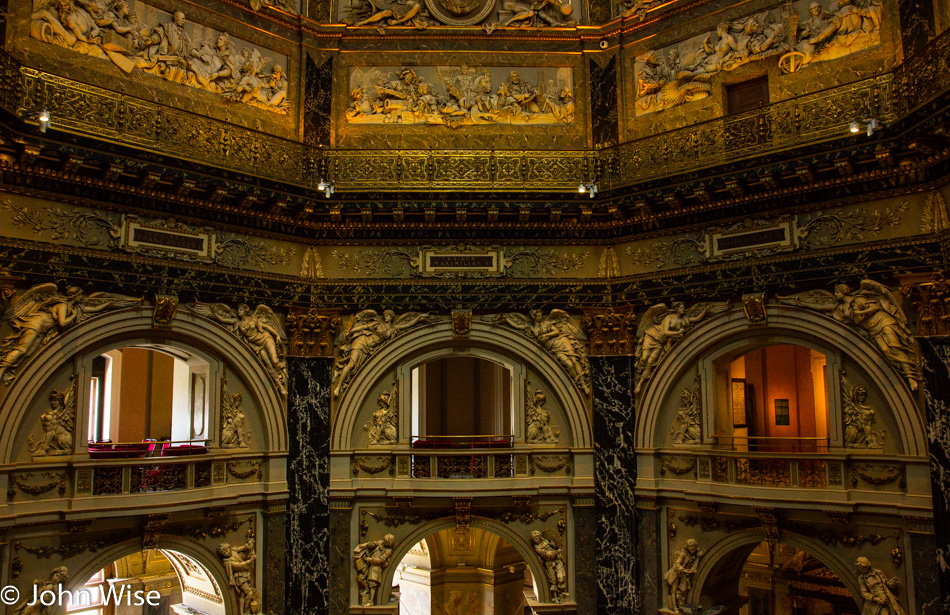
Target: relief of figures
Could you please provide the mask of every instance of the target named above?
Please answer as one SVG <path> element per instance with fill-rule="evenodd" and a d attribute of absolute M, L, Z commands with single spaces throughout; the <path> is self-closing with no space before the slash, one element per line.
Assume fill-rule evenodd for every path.
<path fill-rule="evenodd" d="M 863 279 L 858 290 L 853 290 L 849 284 L 837 284 L 833 293 L 822 290 L 807 291 L 779 298 L 780 302 L 826 312 L 836 320 L 859 329 L 863 336 L 873 343 L 893 367 L 903 374 L 912 390 L 917 390 L 922 377 L 919 349 L 911 331 L 905 314 L 886 286 L 868 279 Z"/>
<path fill-rule="evenodd" d="M 221 431 L 221 448 L 249 448 L 251 439 L 251 432 L 247 424 L 246 416 L 242 409 L 243 395 L 239 392 L 229 395 L 225 382 L 222 386 Z"/>
<path fill-rule="evenodd" d="M 587 354 L 588 338 L 566 311 L 554 308 L 546 317 L 540 309 L 530 310 L 528 317 L 518 313 L 509 313 L 482 317 L 486 321 L 511 327 L 536 341 L 546 350 L 553 355 L 570 376 L 580 390 L 589 395 L 591 391 L 591 381 L 590 364 Z"/>
<path fill-rule="evenodd" d="M 866 389 L 860 385 L 852 386 L 842 372 L 841 376 L 842 408 L 845 446 L 849 448 L 864 448 L 879 449 L 883 447 L 886 439 L 886 430 L 873 431 L 872 427 L 876 421 L 876 412 L 866 403 L 867 395 Z"/>
<path fill-rule="evenodd" d="M 378 396 L 377 403 L 377 408 L 374 412 L 372 419 L 364 424 L 364 428 L 368 433 L 368 440 L 371 445 L 389 445 L 396 444 L 398 440 L 397 432 L 398 412 L 398 386 L 394 382 L 392 391 L 385 391 Z"/>
<path fill-rule="evenodd" d="M 701 415 L 702 411 L 699 385 L 695 390 L 684 388 L 681 393 L 680 411 L 678 411 L 670 431 L 673 442 L 677 444 L 699 445 L 702 441 Z"/>
<path fill-rule="evenodd" d="M 638 115 L 660 111 L 709 96 L 711 91 L 710 79 L 721 71 L 731 71 L 745 64 L 780 55 L 779 64 L 784 72 L 794 72 L 811 63 L 835 59 L 878 45 L 880 41 L 881 6 L 879 0 L 857 0 L 860 4 L 847 0 L 832 0 L 835 9 L 828 13 L 818 1 L 807 4 L 801 1 L 732 21 L 721 22 L 714 32 L 692 38 L 662 52 L 650 51 L 636 59 L 636 110 Z M 642 11 L 651 7 L 653 3 L 636 3 L 627 11 Z"/>
<path fill-rule="evenodd" d="M 371 26 L 384 34 L 387 27 L 399 26 L 420 29 L 443 25 L 452 27 L 481 25 L 482 29 L 489 34 L 500 28 L 517 28 L 572 27 L 576 25 L 573 19 L 574 8 L 569 0 L 501 0 L 497 8 L 495 0 L 353 0 L 346 3 L 341 3 L 339 15 L 342 22 L 354 27 Z"/>
<path fill-rule="evenodd" d="M 709 315 L 720 313 L 728 309 L 728 303 L 700 303 L 687 310 L 684 303 L 676 301 L 672 305 L 672 310 L 665 304 L 657 304 L 649 309 L 639 323 L 637 334 L 637 346 L 635 352 L 637 376 L 635 393 L 639 393 L 644 383 L 649 380 L 660 361 L 669 352 L 673 345 L 681 339 L 691 327 Z"/>
<path fill-rule="evenodd" d="M 496 67 L 478 69 L 464 65 L 460 67 L 416 67 L 412 68 L 364 67 L 352 69 L 350 77 L 350 103 L 346 113 L 347 122 L 358 124 L 437 124 L 455 127 L 464 125 L 498 123 L 511 124 L 571 124 L 574 119 L 575 108 L 573 99 L 572 72 L 570 68 L 538 68 L 534 84 L 521 75 L 530 69 L 512 69 Z"/>
<path fill-rule="evenodd" d="M 69 287 L 65 294 L 60 294 L 55 284 L 48 283 L 35 286 L 7 305 L 0 319 L 10 324 L 13 332 L 0 342 L 0 382 L 7 385 L 14 379 L 16 367 L 64 331 L 98 313 L 140 303 L 141 299 L 112 293 L 98 292 L 86 296 L 80 287 Z"/>
<path fill-rule="evenodd" d="M 534 444 L 542 443 L 549 444 L 556 444 L 559 439 L 560 431 L 558 427 L 550 425 L 550 414 L 546 407 L 546 396 L 539 388 L 532 393 L 530 383 L 526 381 L 525 392 L 526 442 Z"/>
<path fill-rule="evenodd" d="M 84 55 L 110 60 L 125 73 L 140 70 L 174 82 L 210 91 L 232 100 L 284 115 L 289 107 L 287 96 L 288 81 L 282 64 L 264 57 L 259 49 L 246 44 L 237 47 L 227 33 L 223 33 L 189 22 L 181 10 L 170 15 L 136 0 L 34 0 L 31 28 L 33 38 L 73 50 Z M 135 9 L 143 14 L 160 16 L 155 23 L 142 23 Z"/>
<path fill-rule="evenodd" d="M 236 311 L 222 303 L 209 304 L 195 302 L 186 304 L 186 308 L 226 327 L 254 351 L 254 353 L 277 384 L 282 395 L 286 395 L 286 363 L 283 358 L 286 350 L 286 336 L 276 314 L 267 305 L 259 305 L 252 313 L 248 305 L 241 303 Z"/>
<path fill-rule="evenodd" d="M 40 419 L 43 432 L 42 438 L 35 442 L 32 435 L 28 437 L 27 448 L 34 457 L 57 455 L 68 455 L 72 453 L 75 415 L 75 401 L 74 388 L 70 386 L 61 391 L 53 390 L 49 397 L 50 408 L 42 414 Z"/>

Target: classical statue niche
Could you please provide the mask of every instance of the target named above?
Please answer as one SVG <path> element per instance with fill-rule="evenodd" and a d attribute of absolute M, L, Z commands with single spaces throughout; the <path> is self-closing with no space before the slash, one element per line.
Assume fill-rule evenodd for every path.
<path fill-rule="evenodd" d="M 850 384 L 842 371 L 840 376 L 842 399 L 842 411 L 844 426 L 844 438 L 845 446 L 849 448 L 859 448 L 882 449 L 886 439 L 886 430 L 875 431 L 871 428 L 876 422 L 876 412 L 866 403 L 867 391 L 863 386 Z"/>
<path fill-rule="evenodd" d="M 589 395 L 591 391 L 591 376 L 588 355 L 588 338 L 566 311 L 554 308 L 546 317 L 540 309 L 530 310 L 528 317 L 518 313 L 508 313 L 484 316 L 483 320 L 499 325 L 507 326 L 517 330 L 535 341 L 557 359 L 581 391 Z"/>
<path fill-rule="evenodd" d="M 669 596 L 669 610 L 675 613 L 682 613 L 681 607 L 685 606 L 686 600 L 692 585 L 692 580 L 697 571 L 697 565 L 700 558 L 704 555 L 705 551 L 699 549 L 696 539 L 689 538 L 683 548 L 677 552 L 676 559 L 672 566 L 664 575 L 664 579 L 667 584 Z"/>
<path fill-rule="evenodd" d="M 837 284 L 832 292 L 821 290 L 807 291 L 778 298 L 780 302 L 827 313 L 834 319 L 859 330 L 862 335 L 874 344 L 895 370 L 902 373 L 912 390 L 916 390 L 922 379 L 921 361 L 918 347 L 909 326 L 905 313 L 886 286 L 865 278 L 856 291 L 847 284 Z"/>
<path fill-rule="evenodd" d="M 40 579 L 35 579 L 32 588 L 21 603 L 12 611 L 13 615 L 48 615 L 56 609 L 51 605 L 44 605 L 39 600 L 33 601 L 33 594 L 38 596 L 46 592 L 52 592 L 57 595 L 62 586 L 69 578 L 69 572 L 66 566 L 60 566 L 51 570 L 49 580 L 45 581 Z"/>
<path fill-rule="evenodd" d="M 254 536 L 249 529 L 246 544 L 235 547 L 226 542 L 222 543 L 217 547 L 217 552 L 226 569 L 228 584 L 233 588 L 240 605 L 240 614 L 245 615 L 253 615 L 260 612 L 262 604 L 261 593 L 252 583 L 253 576 L 253 563 L 256 559 Z"/>
<path fill-rule="evenodd" d="M 408 27 L 420 29 L 443 25 L 452 27 L 481 25 L 482 29 L 489 34 L 500 28 L 517 28 L 574 27 L 576 23 L 573 18 L 574 8 L 569 0 L 542 0 L 535 2 L 525 2 L 518 0 L 502 0 L 496 11 L 495 0 L 355 0 L 349 3 L 340 5 L 339 17 L 345 23 L 354 27 L 370 26 L 385 34 L 387 27 Z"/>
<path fill-rule="evenodd" d="M 721 22 L 714 32 L 705 33 L 659 51 L 650 51 L 636 59 L 636 113 L 640 115 L 660 111 L 709 96 L 712 90 L 710 83 L 712 77 L 721 71 L 731 71 L 743 65 L 779 55 L 779 67 L 786 73 L 795 72 L 810 64 L 840 58 L 880 44 L 881 4 L 876 0 L 856 5 L 850 0 L 836 0 L 834 12 L 828 12 L 820 2 L 800 0 L 782 7 L 734 20 Z M 637 0 L 622 12 L 624 17 L 642 14 L 660 2 Z"/>
<path fill-rule="evenodd" d="M 284 359 L 286 348 L 286 335 L 276 314 L 268 306 L 261 304 L 252 312 L 247 304 L 240 304 L 236 311 L 222 303 L 207 304 L 199 302 L 185 304 L 186 308 L 223 326 L 253 350 L 255 354 L 277 385 L 281 394 L 286 396 L 286 363 Z"/>
<path fill-rule="evenodd" d="M 221 448 L 249 448 L 251 440 L 251 431 L 247 423 L 246 416 L 242 408 L 243 397 L 240 392 L 229 394 L 225 380 L 222 384 L 221 419 L 221 437 L 220 444 Z"/>
<path fill-rule="evenodd" d="M 563 551 L 563 546 L 557 532 L 550 530 L 545 531 L 533 530 L 531 534 L 531 542 L 534 549 L 540 558 L 544 567 L 546 579 L 548 584 L 552 603 L 567 603 L 570 598 L 567 588 L 566 560 Z"/>
<path fill-rule="evenodd" d="M 118 309 L 141 303 L 142 299 L 100 291 L 86 296 L 80 287 L 70 286 L 65 294 L 61 294 L 54 283 L 36 285 L 4 306 L 0 320 L 8 323 L 14 331 L 0 342 L 0 383 L 10 384 L 15 377 L 18 366 L 65 331 L 101 312 Z"/>
<path fill-rule="evenodd" d="M 480 124 L 556 125 L 574 123 L 573 70 L 565 67 L 480 67 L 460 66 L 378 67 L 357 67 L 350 70 L 350 103 L 345 115 L 349 124 L 429 124 L 455 127 Z"/>
<path fill-rule="evenodd" d="M 858 572 L 857 577 L 861 595 L 864 601 L 864 606 L 862 612 L 866 615 L 904 615 L 904 611 L 896 596 L 900 587 L 900 582 L 896 577 L 888 579 L 882 571 L 872 567 L 868 558 L 864 557 L 858 557 L 855 565 Z"/>
<path fill-rule="evenodd" d="M 656 367 L 671 349 L 694 325 L 702 320 L 708 315 L 718 314 L 728 309 L 728 303 L 699 303 L 687 310 L 684 303 L 678 301 L 672 303 L 672 309 L 663 303 L 655 305 L 649 309 L 639 321 L 637 333 L 637 347 L 635 351 L 637 374 L 635 393 L 639 393 L 643 384 L 651 378 Z"/>
<path fill-rule="evenodd" d="M 702 413 L 701 390 L 697 377 L 697 385 L 694 389 L 684 388 L 681 393 L 680 407 L 670 431 L 673 442 L 677 444 L 698 445 L 702 443 Z"/>
<path fill-rule="evenodd" d="M 381 393 L 377 400 L 377 408 L 374 412 L 372 419 L 364 424 L 364 428 L 368 433 L 368 440 L 370 445 L 392 445 L 398 442 L 398 433 L 397 429 L 399 405 L 397 385 L 394 381 L 392 390 Z"/>
<path fill-rule="evenodd" d="M 231 100 L 276 113 L 287 114 L 289 106 L 287 95 L 286 57 L 264 50 L 268 54 L 278 56 L 274 61 L 262 54 L 262 49 L 205 26 L 189 22 L 182 10 L 170 14 L 137 0 L 34 0 L 31 21 L 31 37 L 81 54 L 111 61 L 126 74 L 138 70 L 175 82 L 213 92 Z M 290 8 L 289 0 L 251 0 L 252 5 L 273 4 L 281 8 Z M 148 22 L 141 21 L 139 13 L 147 17 Z"/>
<path fill-rule="evenodd" d="M 369 357 L 381 347 L 410 328 L 430 322 L 435 315 L 430 313 L 408 312 L 397 317 L 394 311 L 386 309 L 381 317 L 375 310 L 362 310 L 355 315 L 349 327 L 338 336 L 337 343 L 339 358 L 334 367 L 333 382 L 333 396 L 338 396 Z"/>
<path fill-rule="evenodd" d="M 371 541 L 359 544 L 354 550 L 354 561 L 357 571 L 357 583 L 359 588 L 360 602 L 362 606 L 374 606 L 378 598 L 378 590 L 383 569 L 387 567 L 392 554 L 395 540 L 393 534 L 386 534 L 382 540 Z"/>
<path fill-rule="evenodd" d="M 54 390 L 50 393 L 49 400 L 50 408 L 43 413 L 40 418 L 43 434 L 39 441 L 35 441 L 32 435 L 27 438 L 27 448 L 34 458 L 39 457 L 59 455 L 70 455 L 73 451 L 73 436 L 75 416 L 75 399 L 74 386 L 70 385 L 62 391 Z"/>
<path fill-rule="evenodd" d="M 539 388 L 532 392 L 530 382 L 525 381 L 525 420 L 526 424 L 525 439 L 527 443 L 536 444 L 557 444 L 560 434 L 560 427 L 550 425 L 550 414 L 546 407 L 546 396 Z"/>

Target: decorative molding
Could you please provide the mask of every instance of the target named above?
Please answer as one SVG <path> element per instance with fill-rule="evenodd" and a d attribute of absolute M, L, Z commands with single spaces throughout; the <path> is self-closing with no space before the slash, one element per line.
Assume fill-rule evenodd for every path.
<path fill-rule="evenodd" d="M 747 294 L 742 296 L 743 309 L 750 326 L 764 326 L 768 324 L 768 319 L 766 309 L 766 303 L 765 292 L 761 293 Z"/>
<path fill-rule="evenodd" d="M 242 481 L 253 476 L 258 481 L 263 480 L 263 462 L 259 460 L 246 460 L 244 461 L 230 461 L 226 462 L 227 473 L 234 478 Z"/>
<path fill-rule="evenodd" d="M 366 473 L 371 475 L 375 475 L 387 470 L 390 476 L 394 475 L 394 466 L 392 462 L 392 458 L 388 456 L 384 456 L 364 457 L 354 457 L 353 462 L 353 467 L 352 472 L 354 476 L 358 476 L 361 470 Z"/>
<path fill-rule="evenodd" d="M 553 474 L 563 469 L 565 475 L 570 475 L 571 471 L 571 455 L 533 455 L 529 457 L 530 469 L 530 475 L 535 476 L 536 470 L 546 474 Z"/>
<path fill-rule="evenodd" d="M 906 476 L 904 467 L 900 465 L 857 464 L 851 467 L 851 486 L 856 489 L 859 484 L 859 479 L 870 485 L 878 487 L 897 483 L 898 488 L 902 491 L 906 491 Z"/>
<path fill-rule="evenodd" d="M 153 327 L 158 328 L 170 328 L 178 307 L 178 297 L 174 295 L 156 294 L 155 297 L 153 315 Z"/>
<path fill-rule="evenodd" d="M 914 284 L 906 284 L 901 287 L 902 294 L 910 299 L 916 311 L 917 336 L 927 336 L 950 335 L 950 286 L 943 273 L 935 273 L 931 282 L 925 282 Z"/>
<path fill-rule="evenodd" d="M 28 494 L 35 497 L 57 489 L 59 497 L 65 497 L 67 489 L 67 474 L 64 472 L 28 472 L 19 474 L 10 474 L 10 484 L 7 491 L 7 497 L 8 501 L 13 501 L 18 489 L 24 493 Z M 45 481 L 39 484 L 31 482 L 38 477 Z"/>
<path fill-rule="evenodd" d="M 341 323 L 338 310 L 321 310 L 312 308 L 308 309 L 290 306 L 287 317 L 287 330 L 289 338 L 288 354 L 292 356 L 315 357 L 332 357 L 334 341 L 337 330 Z"/>
<path fill-rule="evenodd" d="M 454 340 L 464 340 L 469 338 L 471 333 L 472 319 L 472 309 L 454 309 L 451 314 L 451 318 Z"/>
<path fill-rule="evenodd" d="M 661 462 L 660 476 L 664 475 L 669 472 L 676 476 L 681 476 L 691 472 L 694 479 L 696 475 L 697 462 L 695 458 L 687 457 L 683 458 L 677 457 L 662 457 Z M 683 465 L 677 465 L 677 461 L 683 461 Z"/>

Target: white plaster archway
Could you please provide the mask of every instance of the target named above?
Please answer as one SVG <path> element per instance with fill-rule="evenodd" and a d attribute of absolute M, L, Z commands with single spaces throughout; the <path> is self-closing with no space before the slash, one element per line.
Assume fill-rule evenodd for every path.
<path fill-rule="evenodd" d="M 819 349 L 830 349 L 845 354 L 859 366 L 877 385 L 897 426 L 904 454 L 918 457 L 928 455 L 922 418 L 907 384 L 901 375 L 892 367 L 871 342 L 860 336 L 857 331 L 824 315 L 804 309 L 781 305 L 769 305 L 766 310 L 768 315 L 768 326 L 751 328 L 741 308 L 734 309 L 700 323 L 675 346 L 655 370 L 637 407 L 643 411 L 636 424 L 635 446 L 639 450 L 655 449 L 661 437 L 663 403 L 673 392 L 672 387 L 679 375 L 695 363 L 711 356 L 717 357 L 728 352 L 729 345 L 740 339 L 771 336 L 788 342 Z M 831 378 L 833 390 L 838 391 L 837 378 Z"/>
<path fill-rule="evenodd" d="M 331 450 L 352 450 L 352 436 L 366 392 L 388 371 L 407 362 L 415 365 L 421 362 L 418 357 L 425 355 L 431 358 L 444 349 L 447 355 L 451 348 L 460 346 L 479 347 L 531 367 L 545 379 L 551 388 L 550 394 L 556 396 L 565 412 L 575 448 L 589 448 L 593 446 L 590 417 L 587 410 L 588 402 L 555 358 L 530 339 L 512 330 L 474 320 L 469 338 L 463 342 L 454 339 L 451 323 L 442 322 L 409 331 L 384 346 L 366 361 L 340 396 L 331 431 Z"/>
<path fill-rule="evenodd" d="M 177 312 L 171 329 L 153 329 L 152 307 L 137 307 L 110 312 L 90 319 L 68 330 L 21 364 L 15 381 L 6 394 L 0 407 L 0 457 L 3 463 L 10 463 L 16 455 L 14 448 L 16 436 L 31 402 L 38 395 L 49 394 L 42 388 L 62 365 L 96 349 L 120 342 L 124 339 L 151 339 L 157 344 L 173 345 L 177 342 L 219 357 L 239 374 L 262 413 L 261 420 L 264 430 L 262 442 L 265 451 L 287 451 L 287 430 L 284 403 L 274 383 L 250 348 L 223 328 L 201 317 L 185 312 Z M 78 399 L 84 399 L 82 389 Z"/>
<path fill-rule="evenodd" d="M 480 517 L 472 516 L 470 527 L 480 529 L 503 538 L 521 555 L 534 578 L 538 593 L 538 601 L 544 603 L 550 602 L 550 592 L 547 582 L 547 577 L 540 559 L 527 539 L 501 523 Z M 389 561 L 390 565 L 384 568 L 378 591 L 377 603 L 385 605 L 389 603 L 393 578 L 397 565 L 414 545 L 439 531 L 456 528 L 456 520 L 452 518 L 442 518 L 417 527 L 409 534 L 396 543 Z M 568 575 L 568 590 L 571 594 L 574 589 L 573 585 L 574 573 L 571 561 L 573 555 L 568 553 L 567 571 Z M 357 584 L 353 575 L 354 592 Z"/>
<path fill-rule="evenodd" d="M 693 579 L 693 585 L 687 600 L 691 604 L 698 603 L 703 594 L 703 589 L 710 574 L 723 559 L 729 557 L 739 549 L 764 542 L 765 538 L 762 528 L 750 528 L 736 532 L 725 537 L 709 548 L 697 567 L 697 572 Z M 781 534 L 780 542 L 800 549 L 819 560 L 832 571 L 845 586 L 854 598 L 861 595 L 856 575 L 850 566 L 833 551 L 825 547 L 819 542 L 798 534 L 783 530 Z"/>

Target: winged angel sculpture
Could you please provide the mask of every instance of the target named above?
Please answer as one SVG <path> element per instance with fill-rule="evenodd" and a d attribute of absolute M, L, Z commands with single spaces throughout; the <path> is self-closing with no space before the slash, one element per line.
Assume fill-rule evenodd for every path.
<path fill-rule="evenodd" d="M 45 283 L 33 287 L 8 304 L 0 319 L 10 324 L 14 332 L 0 342 L 0 383 L 9 384 L 15 377 L 15 369 L 26 359 L 68 329 L 90 318 L 97 313 L 138 304 L 142 299 L 112 293 L 98 292 L 86 296 L 80 287 L 70 286 L 63 295 L 54 283 Z"/>
<path fill-rule="evenodd" d="M 711 314 L 718 314 L 728 309 L 728 303 L 700 303 L 687 310 L 684 303 L 676 301 L 670 309 L 665 303 L 655 305 L 649 309 L 639 323 L 637 332 L 636 365 L 638 375 L 634 392 L 639 393 L 643 384 L 652 376 L 655 368 L 676 342 L 680 340 L 694 324 Z"/>
<path fill-rule="evenodd" d="M 243 303 L 238 306 L 237 311 L 222 303 L 209 304 L 198 302 L 186 304 L 187 309 L 224 325 L 241 340 L 253 349 L 256 355 L 277 384 L 281 394 L 286 395 L 286 363 L 283 359 L 286 345 L 286 336 L 277 316 L 271 308 L 261 303 L 252 314 L 248 305 Z"/>
<path fill-rule="evenodd" d="M 587 337 L 566 311 L 554 308 L 546 317 L 539 308 L 530 311 L 527 317 L 519 313 L 508 313 L 484 317 L 487 321 L 497 323 L 501 322 L 535 340 L 558 360 L 581 390 L 587 394 L 591 394 L 591 382 L 590 365 L 587 355 Z"/>
<path fill-rule="evenodd" d="M 910 330 L 907 318 L 899 304 L 895 301 L 887 287 L 875 281 L 865 279 L 860 282 L 860 288 L 855 291 L 847 284 L 836 284 L 833 293 L 822 290 L 813 290 L 779 298 L 780 302 L 827 312 L 836 320 L 859 328 L 864 336 L 875 344 L 891 365 L 903 374 L 912 390 L 916 390 L 922 378 L 921 363 L 918 347 Z"/>
<path fill-rule="evenodd" d="M 349 328 L 341 332 L 337 339 L 340 357 L 335 366 L 333 395 L 337 397 L 347 385 L 352 377 L 375 351 L 407 329 L 426 322 L 434 315 L 430 313 L 408 312 L 396 317 L 395 312 L 386 309 L 381 317 L 375 310 L 369 309 L 356 313 Z"/>

